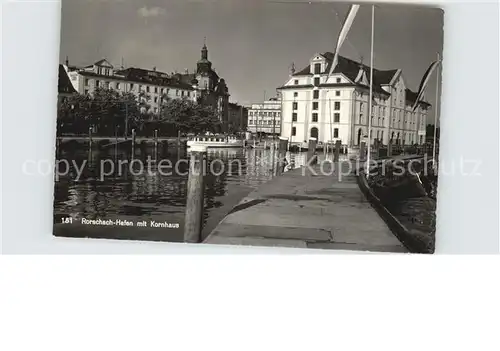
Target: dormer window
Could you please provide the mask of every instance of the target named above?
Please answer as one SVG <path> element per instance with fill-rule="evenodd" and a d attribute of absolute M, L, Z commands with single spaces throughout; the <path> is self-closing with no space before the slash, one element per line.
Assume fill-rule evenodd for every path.
<path fill-rule="evenodd" d="M 321 63 L 315 63 L 314 66 L 314 74 L 321 74 Z"/>
<path fill-rule="evenodd" d="M 341 78 L 336 78 L 336 83 L 341 83 Z"/>
<path fill-rule="evenodd" d="M 298 80 L 294 80 L 294 85 L 298 85 L 299 81 Z"/>

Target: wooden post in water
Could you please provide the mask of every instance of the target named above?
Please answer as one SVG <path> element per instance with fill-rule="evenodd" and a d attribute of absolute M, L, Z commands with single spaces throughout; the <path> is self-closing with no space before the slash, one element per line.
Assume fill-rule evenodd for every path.
<path fill-rule="evenodd" d="M 380 143 L 378 139 L 375 139 L 374 142 L 375 158 L 378 159 L 380 158 Z"/>
<path fill-rule="evenodd" d="M 339 158 L 341 146 L 341 141 L 339 140 L 336 141 L 334 157 L 334 162 L 339 162 Z"/>
<path fill-rule="evenodd" d="M 91 149 L 92 143 L 92 127 L 89 127 L 88 133 L 89 135 L 89 146 Z"/>
<path fill-rule="evenodd" d="M 359 159 L 361 160 L 365 160 L 365 152 L 366 142 L 364 141 L 363 140 L 360 144 L 360 150 Z"/>
<path fill-rule="evenodd" d="M 276 170 L 277 175 L 281 175 L 283 172 L 283 162 L 285 158 L 288 147 L 288 138 L 283 137 L 279 137 L 278 155 Z"/>
<path fill-rule="evenodd" d="M 133 157 L 135 153 L 136 136 L 136 132 L 135 129 L 132 129 L 132 134 L 131 147 L 131 151 L 132 155 L 131 156 Z"/>
<path fill-rule="evenodd" d="M 155 159 L 156 159 L 158 151 L 158 131 L 156 128 L 154 131 L 154 138 L 155 154 Z"/>
<path fill-rule="evenodd" d="M 317 139 L 313 137 L 310 137 L 308 143 L 307 162 L 312 164 L 316 164 L 317 160 L 311 162 L 315 156 L 316 151 Z"/>
<path fill-rule="evenodd" d="M 204 196 L 204 180 L 205 162 L 207 150 L 206 146 L 193 145 L 189 149 L 190 160 L 188 181 L 187 188 L 187 199 L 185 217 L 184 238 L 184 242 L 193 243 L 197 243 L 201 242 L 201 236 L 203 224 Z"/>

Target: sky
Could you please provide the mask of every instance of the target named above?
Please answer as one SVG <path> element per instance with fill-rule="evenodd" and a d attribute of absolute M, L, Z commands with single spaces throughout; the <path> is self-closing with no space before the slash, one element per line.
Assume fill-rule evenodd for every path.
<path fill-rule="evenodd" d="M 232 102 L 251 104 L 276 95 L 276 89 L 287 81 L 292 62 L 298 71 L 307 66 L 311 57 L 318 53 L 334 51 L 341 24 L 349 9 L 349 3 L 329 2 L 250 0 L 62 0 L 60 63 L 68 56 L 71 65 L 88 65 L 104 57 L 115 66 L 121 66 L 122 58 L 126 67 L 154 68 L 167 73 L 174 72 L 194 71 L 205 38 L 212 67 L 227 83 Z M 443 39 L 443 12 L 436 8 L 395 4 L 378 4 L 375 9 L 374 36 L 374 67 L 380 69 L 402 69 L 407 88 L 416 91 L 426 68 L 436 59 L 438 52 L 442 57 Z M 340 54 L 355 60 L 362 58 L 367 65 L 370 61 L 371 5 L 362 4 Z M 435 102 L 437 73 L 433 73 L 428 85 L 425 98 L 434 106 Z"/>

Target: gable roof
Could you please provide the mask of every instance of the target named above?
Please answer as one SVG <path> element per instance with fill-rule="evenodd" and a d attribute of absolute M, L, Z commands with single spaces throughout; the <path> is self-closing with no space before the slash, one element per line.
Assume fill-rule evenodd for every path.
<path fill-rule="evenodd" d="M 78 92 L 74 89 L 74 88 L 69 78 L 63 65 L 59 63 L 58 84 L 58 93 L 71 94 Z"/>

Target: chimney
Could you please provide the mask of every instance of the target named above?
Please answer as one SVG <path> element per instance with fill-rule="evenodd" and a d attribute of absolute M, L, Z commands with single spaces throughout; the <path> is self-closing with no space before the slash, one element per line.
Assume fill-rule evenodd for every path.
<path fill-rule="evenodd" d="M 67 55 L 66 58 L 65 62 L 66 66 L 69 66 L 69 58 Z"/>
<path fill-rule="evenodd" d="M 189 74 L 189 71 L 186 67 L 185 72 L 185 74 Z"/>
<path fill-rule="evenodd" d="M 154 66 L 153 69 L 153 71 L 157 72 L 156 71 L 156 66 Z"/>
<path fill-rule="evenodd" d="M 293 62 L 292 63 L 290 70 L 290 76 L 292 76 L 295 72 L 295 66 Z"/>

